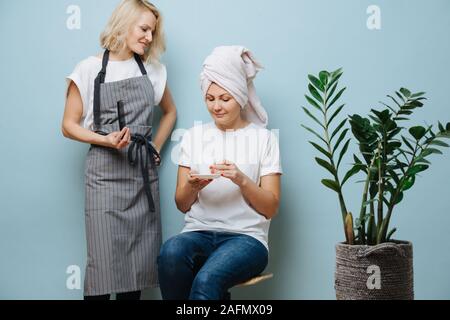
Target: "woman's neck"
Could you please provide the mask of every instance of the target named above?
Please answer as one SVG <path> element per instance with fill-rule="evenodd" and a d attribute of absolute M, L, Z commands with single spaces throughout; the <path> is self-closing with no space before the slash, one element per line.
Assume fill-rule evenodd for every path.
<path fill-rule="evenodd" d="M 234 123 L 228 125 L 224 125 L 218 124 L 216 122 L 216 127 L 221 130 L 224 131 L 231 131 L 238 130 L 244 128 L 249 125 L 250 122 L 247 121 L 239 117 Z"/>
<path fill-rule="evenodd" d="M 110 55 L 111 60 L 121 61 L 125 61 L 131 59 L 133 56 L 133 52 L 127 49 L 120 51 L 111 52 Z"/>

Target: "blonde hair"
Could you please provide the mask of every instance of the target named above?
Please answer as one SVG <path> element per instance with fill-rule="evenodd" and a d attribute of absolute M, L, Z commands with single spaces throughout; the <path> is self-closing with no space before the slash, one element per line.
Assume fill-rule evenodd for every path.
<path fill-rule="evenodd" d="M 152 61 L 158 61 L 161 55 L 166 50 L 163 29 L 163 21 L 162 16 L 158 9 L 151 3 L 146 0 L 123 0 L 116 8 L 112 14 L 105 28 L 100 37 L 100 43 L 103 48 L 112 51 L 120 51 L 126 48 L 126 36 L 132 25 L 136 22 L 143 10 L 149 10 L 154 14 L 157 19 L 152 41 L 149 47 L 141 57 L 146 63 L 150 63 Z"/>

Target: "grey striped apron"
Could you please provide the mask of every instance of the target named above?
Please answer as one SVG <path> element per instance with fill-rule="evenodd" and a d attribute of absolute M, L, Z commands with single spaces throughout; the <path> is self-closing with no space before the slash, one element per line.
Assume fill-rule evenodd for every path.
<path fill-rule="evenodd" d="M 161 244 L 161 231 L 159 193 L 159 181 L 154 158 L 159 156 L 151 144 L 151 139 L 154 99 L 153 88 L 140 57 L 135 54 L 135 59 L 141 70 L 142 76 L 115 82 L 104 83 L 109 56 L 109 51 L 104 52 L 102 68 L 95 81 L 94 96 L 94 131 L 103 135 L 118 131 L 127 126 L 132 134 L 132 140 L 129 146 L 120 150 L 95 145 L 91 145 L 87 155 L 85 170 L 86 198 L 85 211 L 87 247 L 88 254 L 84 285 L 84 294 L 88 296 L 141 290 L 145 288 L 158 286 L 156 260 Z"/>

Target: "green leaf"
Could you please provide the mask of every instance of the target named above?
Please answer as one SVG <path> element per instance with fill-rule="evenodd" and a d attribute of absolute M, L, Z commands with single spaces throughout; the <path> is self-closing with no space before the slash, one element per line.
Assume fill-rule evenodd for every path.
<path fill-rule="evenodd" d="M 407 165 L 403 163 L 396 158 L 395 161 L 396 159 L 396 164 L 394 168 L 395 169 L 400 169 L 405 176 L 406 172 L 405 172 L 404 168 L 408 166 Z"/>
<path fill-rule="evenodd" d="M 338 69 L 332 72 L 331 75 L 332 78 L 339 74 L 342 74 L 342 68 L 338 68 Z"/>
<path fill-rule="evenodd" d="M 407 175 L 409 176 L 413 176 L 418 173 L 424 171 L 430 167 L 427 165 L 421 164 L 417 164 L 410 168 L 409 169 L 406 174 Z"/>
<path fill-rule="evenodd" d="M 395 113 L 396 113 L 396 109 L 395 111 L 392 107 L 385 103 L 381 101 L 379 101 L 379 103 L 385 106 Z"/>
<path fill-rule="evenodd" d="M 386 241 L 390 241 L 392 236 L 396 231 L 398 229 L 394 228 L 392 230 L 391 229 L 387 235 L 386 240 Z"/>
<path fill-rule="evenodd" d="M 344 145 L 340 153 L 339 159 L 337 164 L 337 168 L 339 168 L 340 163 L 342 159 L 348 148 L 349 144 L 349 143 L 351 139 L 348 139 L 346 143 Z"/>
<path fill-rule="evenodd" d="M 425 94 L 425 92 L 419 92 L 417 93 L 416 93 L 410 96 L 411 99 L 419 97 Z"/>
<path fill-rule="evenodd" d="M 444 127 L 441 122 L 438 122 L 438 125 L 439 131 L 446 131 Z"/>
<path fill-rule="evenodd" d="M 336 142 L 336 143 L 333 149 L 333 154 L 334 154 L 342 140 L 344 139 L 349 129 L 348 128 L 344 130 L 343 130 L 340 136 Z"/>
<path fill-rule="evenodd" d="M 332 121 L 338 114 L 343 108 L 345 105 L 346 104 L 341 104 L 343 105 L 339 106 L 333 114 L 328 121 L 328 124 L 327 125 L 331 124 Z"/>
<path fill-rule="evenodd" d="M 400 109 L 402 107 L 400 103 L 398 102 L 397 101 L 393 96 L 389 95 L 386 96 L 389 97 L 392 101 L 393 99 L 393 101 Z"/>
<path fill-rule="evenodd" d="M 398 92 L 397 91 L 395 92 L 398 97 L 403 101 L 401 102 L 405 102 L 405 100 L 403 96 Z"/>
<path fill-rule="evenodd" d="M 336 128 L 333 132 L 331 136 L 330 141 L 331 142 L 333 138 L 340 130 L 345 124 L 347 120 L 348 119 L 344 119 Z"/>
<path fill-rule="evenodd" d="M 323 179 L 322 181 L 321 179 L 322 184 L 323 184 L 327 187 L 339 193 L 340 192 L 340 188 L 338 183 L 336 181 L 327 179 Z"/>
<path fill-rule="evenodd" d="M 306 126 L 302 125 L 300 125 L 304 128 L 315 135 L 318 138 L 326 144 L 327 144 L 326 140 L 320 136 L 320 135 L 310 128 Z"/>
<path fill-rule="evenodd" d="M 416 126 L 409 129 L 409 133 L 417 140 L 419 140 L 425 135 L 426 131 L 426 129 L 424 127 L 420 126 Z"/>
<path fill-rule="evenodd" d="M 307 95 L 305 95 L 305 97 L 310 104 L 319 110 L 323 113 L 324 112 L 317 102 L 313 99 Z"/>
<path fill-rule="evenodd" d="M 413 152 L 414 152 L 414 148 L 413 147 L 404 136 L 401 136 L 402 139 L 406 146 Z"/>
<path fill-rule="evenodd" d="M 341 183 L 342 187 L 348 179 L 357 173 L 361 170 L 361 166 L 362 165 L 358 164 L 356 165 L 355 165 L 347 172 L 342 181 Z"/>
<path fill-rule="evenodd" d="M 314 87 L 310 84 L 309 83 L 308 88 L 311 94 L 316 100 L 322 104 L 324 103 L 324 102 L 321 96 L 315 87 Z"/>
<path fill-rule="evenodd" d="M 401 109 L 404 110 L 405 110 L 413 111 L 417 106 L 415 106 L 411 104 L 413 102 L 408 102 L 410 103 L 405 103 L 407 104 L 403 105 Z"/>
<path fill-rule="evenodd" d="M 332 159 L 332 155 L 327 151 L 323 148 L 317 144 L 311 141 L 308 142 L 315 147 L 315 148 L 326 156 L 331 160 Z"/>
<path fill-rule="evenodd" d="M 335 83 L 331 89 L 327 94 L 327 99 L 326 104 L 328 101 L 333 95 L 338 85 L 338 83 Z"/>
<path fill-rule="evenodd" d="M 400 192 L 397 197 L 394 203 L 394 205 L 400 203 L 403 199 L 403 192 Z"/>
<path fill-rule="evenodd" d="M 439 140 L 434 140 L 429 144 L 431 145 L 435 145 L 445 147 L 450 147 L 450 145 Z"/>
<path fill-rule="evenodd" d="M 450 129 L 449 131 L 441 132 L 438 133 L 437 137 L 442 138 L 450 138 Z"/>
<path fill-rule="evenodd" d="M 405 88 L 401 88 L 400 91 L 406 98 L 409 98 L 411 96 L 411 92 L 407 89 Z"/>
<path fill-rule="evenodd" d="M 389 133 L 388 138 L 390 140 L 394 137 L 399 133 L 401 132 L 402 128 L 399 128 L 401 127 L 395 129 Z"/>
<path fill-rule="evenodd" d="M 422 107 L 423 105 L 423 103 L 417 100 L 412 100 L 414 101 L 410 101 L 406 106 L 418 107 Z"/>
<path fill-rule="evenodd" d="M 305 113 L 310 117 L 324 129 L 325 129 L 325 126 L 312 114 L 309 110 L 304 107 L 302 107 Z"/>
<path fill-rule="evenodd" d="M 322 71 L 319 73 L 319 77 L 320 81 L 324 86 L 327 85 L 329 76 L 329 72 L 325 71 Z"/>
<path fill-rule="evenodd" d="M 415 175 L 411 175 L 413 176 L 408 176 L 403 183 L 401 190 L 404 191 L 405 191 L 411 188 L 413 185 L 415 181 Z"/>
<path fill-rule="evenodd" d="M 353 156 L 355 163 L 362 164 L 362 161 L 355 155 L 353 155 Z"/>
<path fill-rule="evenodd" d="M 427 148 L 425 149 L 424 149 L 420 155 L 424 157 L 429 155 L 432 154 L 443 154 L 440 150 L 433 148 Z"/>
<path fill-rule="evenodd" d="M 342 94 L 346 89 L 346 87 L 345 87 L 341 89 L 336 95 L 331 102 L 327 107 L 327 109 L 331 108 L 336 101 L 340 98 Z"/>
<path fill-rule="evenodd" d="M 329 84 L 327 85 L 330 87 L 336 82 L 339 80 L 342 75 L 343 74 L 341 70 L 343 69 L 339 69 L 335 71 L 331 74 L 331 79 Z"/>
<path fill-rule="evenodd" d="M 418 157 L 414 162 L 415 163 L 420 163 L 431 164 L 431 162 L 423 158 Z"/>
<path fill-rule="evenodd" d="M 316 88 L 322 92 L 324 92 L 324 87 L 320 80 L 316 78 L 316 77 L 312 75 L 308 75 L 308 77 L 310 81 Z"/>
<path fill-rule="evenodd" d="M 399 184 L 400 180 L 396 172 L 393 169 L 389 169 L 387 170 L 397 185 Z"/>
<path fill-rule="evenodd" d="M 401 142 L 397 141 L 391 141 L 393 142 L 389 142 L 386 147 L 386 152 L 387 154 L 391 154 L 399 148 L 401 147 Z"/>
<path fill-rule="evenodd" d="M 315 159 L 318 164 L 327 170 L 334 176 L 336 175 L 336 171 L 332 165 L 326 161 L 320 158 L 316 157 Z"/>
<path fill-rule="evenodd" d="M 386 109 L 380 112 L 376 110 L 372 109 L 371 108 L 371 112 L 375 114 L 379 120 L 380 123 L 383 124 L 388 124 L 388 123 L 390 119 L 390 114 L 389 110 Z"/>

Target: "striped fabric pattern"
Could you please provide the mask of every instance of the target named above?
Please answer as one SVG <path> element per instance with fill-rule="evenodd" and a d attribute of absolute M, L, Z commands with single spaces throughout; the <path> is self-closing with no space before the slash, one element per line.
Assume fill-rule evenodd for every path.
<path fill-rule="evenodd" d="M 151 190 L 155 204 L 155 213 L 150 212 L 144 188 L 144 184 L 140 166 L 130 166 L 127 156 L 128 147 L 121 150 L 92 145 L 87 154 L 85 169 L 85 208 L 87 248 L 88 255 L 85 276 L 85 296 L 135 291 L 158 286 L 158 279 L 156 261 L 161 244 L 161 229 L 158 174 L 156 169 L 149 169 Z M 154 94 L 151 81 L 145 76 L 102 84 L 100 91 L 101 121 L 100 126 L 94 129 L 108 133 L 119 130 L 117 102 L 124 101 L 124 118 L 132 133 L 138 133 L 146 136 L 150 134 L 152 129 Z"/>

